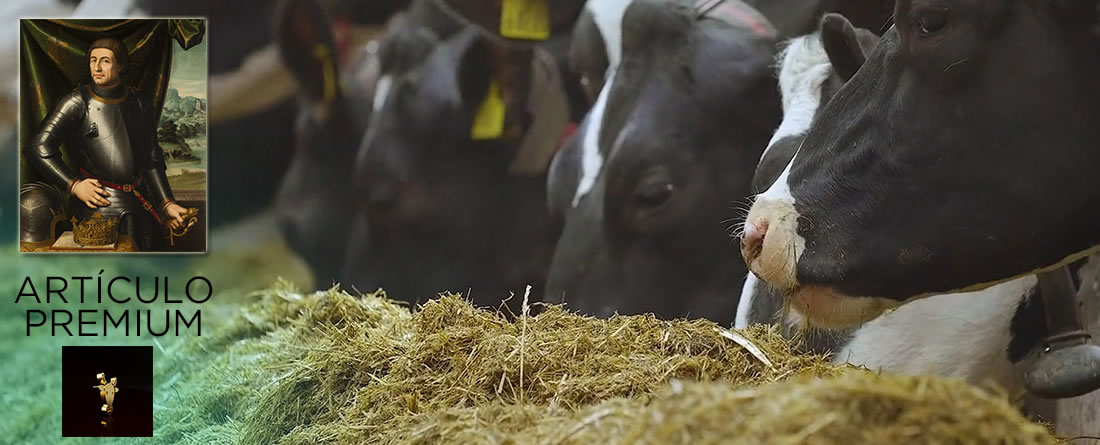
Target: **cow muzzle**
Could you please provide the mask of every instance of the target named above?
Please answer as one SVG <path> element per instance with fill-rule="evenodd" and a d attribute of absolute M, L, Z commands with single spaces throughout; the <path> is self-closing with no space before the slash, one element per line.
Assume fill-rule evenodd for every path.
<path fill-rule="evenodd" d="M 797 288 L 799 284 L 796 277 L 797 260 L 805 249 L 805 241 L 797 232 L 797 223 L 799 215 L 792 203 L 786 200 L 770 199 L 762 197 L 754 203 L 745 221 L 744 233 L 741 240 L 741 251 L 747 267 L 758 277 L 785 293 Z"/>
<path fill-rule="evenodd" d="M 798 222 L 801 216 L 795 208 L 791 199 L 776 199 L 761 195 L 753 205 L 746 219 L 740 248 L 745 262 L 751 272 L 777 289 L 789 300 L 791 308 L 813 327 L 828 329 L 842 329 L 857 326 L 877 317 L 901 303 L 884 298 L 854 297 L 842 294 L 827 286 L 799 282 L 797 275 L 797 264 L 805 249 L 806 241 L 798 232 Z"/>

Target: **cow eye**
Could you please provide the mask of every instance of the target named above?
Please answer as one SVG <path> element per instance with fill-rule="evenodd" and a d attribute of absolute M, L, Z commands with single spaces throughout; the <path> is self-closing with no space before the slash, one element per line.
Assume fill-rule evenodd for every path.
<path fill-rule="evenodd" d="M 675 189 L 674 185 L 666 181 L 658 181 L 642 185 L 637 191 L 635 197 L 638 203 L 647 207 L 657 207 L 668 201 Z"/>
<path fill-rule="evenodd" d="M 945 28 L 947 23 L 947 11 L 943 9 L 934 9 L 932 10 L 926 10 L 919 13 L 917 19 L 920 28 L 920 32 L 925 35 L 935 34 Z"/>

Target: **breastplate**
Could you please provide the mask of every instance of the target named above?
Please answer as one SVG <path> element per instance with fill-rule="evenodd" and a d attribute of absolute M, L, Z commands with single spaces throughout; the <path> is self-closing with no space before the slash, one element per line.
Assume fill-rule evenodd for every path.
<path fill-rule="evenodd" d="M 123 103 L 104 103 L 91 98 L 88 102 L 88 111 L 81 127 L 79 137 L 82 141 L 84 156 L 91 170 L 104 176 L 106 180 L 119 183 L 127 183 L 135 178 L 137 172 L 133 148 L 123 115 Z"/>

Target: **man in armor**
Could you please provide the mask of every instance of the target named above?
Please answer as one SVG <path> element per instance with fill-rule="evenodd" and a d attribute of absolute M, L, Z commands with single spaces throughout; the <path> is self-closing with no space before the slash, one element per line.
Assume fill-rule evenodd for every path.
<path fill-rule="evenodd" d="M 26 159 L 45 179 L 69 194 L 70 214 L 82 222 L 98 212 L 107 218 L 117 218 L 120 222 L 120 232 L 130 234 L 141 251 L 163 250 L 165 242 L 164 228 L 176 229 L 183 226 L 186 209 L 176 203 L 166 177 L 163 149 L 157 143 L 155 109 L 134 88 L 123 84 L 121 74 L 127 69 L 128 53 L 123 41 L 112 38 L 103 38 L 92 43 L 87 53 L 92 83 L 78 86 L 73 92 L 65 96 L 45 119 L 38 132 L 24 151 Z M 75 173 L 64 163 L 59 146 L 66 142 L 79 168 Z"/>

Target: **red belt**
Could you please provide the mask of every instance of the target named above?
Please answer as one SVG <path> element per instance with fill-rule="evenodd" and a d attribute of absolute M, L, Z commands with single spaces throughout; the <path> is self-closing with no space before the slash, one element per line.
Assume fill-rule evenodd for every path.
<path fill-rule="evenodd" d="M 81 167 L 80 170 L 86 177 L 97 180 L 103 186 L 124 192 L 131 193 L 141 201 L 143 208 L 153 216 L 159 224 L 163 224 L 161 217 L 153 208 L 152 204 L 148 202 L 142 194 L 136 189 L 143 177 L 139 176 L 133 184 L 116 184 L 96 177 Z"/>

